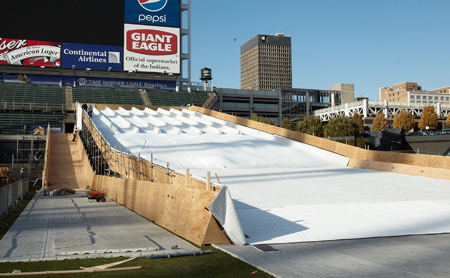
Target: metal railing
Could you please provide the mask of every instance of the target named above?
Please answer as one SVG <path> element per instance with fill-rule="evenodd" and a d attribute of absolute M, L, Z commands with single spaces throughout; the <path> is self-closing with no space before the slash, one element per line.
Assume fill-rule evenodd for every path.
<path fill-rule="evenodd" d="M 28 191 L 28 180 L 22 179 L 10 184 L 6 185 L 0 187 L 0 215 L 8 215 L 8 211 L 10 207 L 15 207 L 18 200 L 22 198 Z"/>
<path fill-rule="evenodd" d="M 58 111 L 65 112 L 65 104 L 58 104 L 40 103 L 26 102 L 28 103 L 20 102 L 19 103 L 13 102 L 0 102 L 0 110 L 7 111 L 11 110 L 14 111 L 18 110 L 21 111 L 43 111 L 47 112 L 54 111 Z"/>

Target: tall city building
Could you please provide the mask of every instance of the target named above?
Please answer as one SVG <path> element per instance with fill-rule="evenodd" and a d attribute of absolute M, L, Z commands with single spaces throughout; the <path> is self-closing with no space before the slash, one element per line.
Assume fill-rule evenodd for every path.
<path fill-rule="evenodd" d="M 272 90 L 280 88 L 292 88 L 292 74 L 291 51 L 291 37 L 287 37 L 280 33 L 274 35 L 263 35 L 259 34 L 252 38 L 248 41 L 241 45 L 241 89 L 267 90 Z"/>

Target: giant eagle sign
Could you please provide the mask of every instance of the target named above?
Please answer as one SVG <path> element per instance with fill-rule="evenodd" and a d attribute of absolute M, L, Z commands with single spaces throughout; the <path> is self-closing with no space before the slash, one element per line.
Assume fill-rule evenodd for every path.
<path fill-rule="evenodd" d="M 173 28 L 141 25 L 125 24 L 124 47 L 124 71 L 133 71 L 152 72 L 172 74 L 180 74 L 180 28 Z"/>
<path fill-rule="evenodd" d="M 148 25 L 162 26 L 173 27 L 180 27 L 181 23 L 181 0 L 125 0 L 125 16 L 124 14 L 125 23 L 141 24 Z"/>

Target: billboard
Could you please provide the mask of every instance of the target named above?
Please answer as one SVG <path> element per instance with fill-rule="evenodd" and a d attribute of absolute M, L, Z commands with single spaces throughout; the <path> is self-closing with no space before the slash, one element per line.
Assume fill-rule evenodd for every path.
<path fill-rule="evenodd" d="M 145 89 L 175 89 L 176 85 L 176 81 L 150 80 L 132 79 L 116 78 L 90 77 L 84 76 L 80 77 L 74 76 L 63 76 L 62 84 L 66 85 L 77 86 L 91 86 L 114 87 L 142 88 Z"/>
<path fill-rule="evenodd" d="M 36 74 L 14 73 L 6 73 L 0 72 L 0 83 L 5 82 L 25 83 L 30 84 L 49 84 L 60 85 L 61 83 L 61 79 L 59 75 L 46 75 Z"/>
<path fill-rule="evenodd" d="M 125 23 L 141 24 L 158 26 L 175 27 L 181 27 L 181 0 L 125 0 L 125 10 L 124 19 Z"/>
<path fill-rule="evenodd" d="M 124 31 L 124 69 L 126 71 L 130 71 L 151 72 L 173 74 L 180 74 L 180 29 L 176 28 L 152 26 L 129 24 L 125 24 Z"/>
<path fill-rule="evenodd" d="M 40 41 L 21 39 L 14 39 L 0 38 L 0 64 L 12 65 L 35 66 L 60 67 L 61 59 L 61 42 L 56 42 Z"/>
<path fill-rule="evenodd" d="M 71 67 L 84 69 L 88 68 L 93 69 L 101 69 L 106 70 L 110 69 L 115 70 L 122 70 L 122 47 L 101 45 L 95 45 L 72 43 L 62 43 L 62 67 L 71 68 Z"/>
<path fill-rule="evenodd" d="M 41 135 L 45 135 L 47 134 L 48 126 L 46 125 L 38 126 L 40 125 L 26 125 L 26 134 Z M 51 133 L 55 133 L 62 134 L 64 133 L 64 129 L 63 126 L 50 126 L 50 129 Z"/>

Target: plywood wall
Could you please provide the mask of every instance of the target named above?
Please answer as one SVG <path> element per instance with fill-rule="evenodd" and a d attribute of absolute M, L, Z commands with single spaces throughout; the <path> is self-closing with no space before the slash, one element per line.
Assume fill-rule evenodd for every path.
<path fill-rule="evenodd" d="M 289 130 L 282 128 L 218 112 L 195 106 L 190 106 L 189 110 L 195 111 L 221 119 L 269 133 L 274 134 L 298 141 L 351 158 L 350 167 L 354 167 L 408 174 L 450 180 L 450 157 L 446 156 L 441 156 L 418 154 L 412 154 L 367 150 L 322 138 Z M 401 165 L 410 165 L 414 167 L 401 167 Z M 366 163 L 361 163 L 361 161 L 366 161 Z"/>
<path fill-rule="evenodd" d="M 108 147 L 90 123 L 88 118 L 83 119 L 98 145 L 102 147 L 102 153 L 111 164 L 110 166 L 122 174 L 122 178 L 98 175 L 93 172 L 81 141 L 77 142 L 85 173 L 93 189 L 105 190 L 107 197 L 174 233 L 197 245 L 218 244 L 226 244 L 230 242 L 212 215 L 206 208 L 211 204 L 218 194 L 219 188 L 213 187 L 205 182 L 180 173 L 176 173 L 158 165 L 154 165 L 140 158 L 126 154 L 120 154 L 116 151 Z M 136 169 L 140 169 L 139 176 Z"/>

